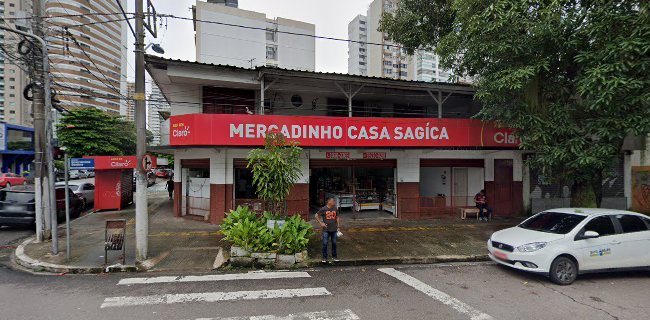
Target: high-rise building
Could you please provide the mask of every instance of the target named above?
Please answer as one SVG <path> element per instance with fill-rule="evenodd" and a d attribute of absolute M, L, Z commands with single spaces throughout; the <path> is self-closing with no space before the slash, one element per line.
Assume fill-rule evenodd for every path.
<path fill-rule="evenodd" d="M 157 85 L 152 84 L 151 92 L 147 101 L 147 124 L 148 128 L 153 135 L 153 139 L 150 145 L 160 145 L 161 137 L 161 126 L 165 119 L 164 115 L 165 113 L 169 114 L 171 106 L 166 101 L 161 91 Z"/>
<path fill-rule="evenodd" d="M 259 66 L 276 66 L 282 68 L 313 71 L 315 67 L 315 38 L 297 34 L 315 35 L 315 25 L 308 23 L 282 18 L 268 19 L 265 14 L 241 9 L 227 5 L 229 1 L 217 1 L 217 3 L 198 1 L 193 8 L 196 48 L 196 58 L 198 62 L 230 65 L 249 68 Z M 254 28 L 239 28 L 231 25 L 242 25 Z M 229 25 L 209 23 L 209 21 L 224 23 Z"/>
<path fill-rule="evenodd" d="M 18 43 L 22 40 L 21 36 L 4 30 L 0 30 L 0 46 L 2 50 L 0 53 L 0 121 L 29 127 L 33 126 L 32 108 L 31 103 L 24 98 L 23 91 L 28 82 L 27 63 L 17 51 Z M 31 1 L 23 0 L 6 0 L 0 2 L 0 18 L 5 26 L 23 31 L 29 30 L 30 24 L 30 20 L 25 18 L 32 15 L 32 10 Z"/>
<path fill-rule="evenodd" d="M 350 42 L 348 44 L 348 73 L 356 75 L 368 75 L 367 62 L 367 44 L 368 40 L 367 36 L 368 32 L 367 18 L 363 15 L 357 15 L 348 25 L 348 33 Z"/>
<path fill-rule="evenodd" d="M 393 12 L 399 7 L 399 0 L 375 0 L 369 5 L 366 16 L 358 15 L 348 24 L 348 34 L 350 41 L 348 55 L 348 73 L 405 80 L 444 82 L 449 81 L 450 71 L 439 68 L 439 59 L 433 52 L 418 50 L 415 55 L 408 55 L 401 45 L 390 40 L 386 33 L 378 31 L 380 18 L 383 14 Z M 364 46 L 355 41 L 371 43 Z"/>
<path fill-rule="evenodd" d="M 52 46 L 49 52 L 51 59 L 51 72 L 53 80 L 53 86 L 59 94 L 58 98 L 64 108 L 92 107 L 113 113 L 126 114 L 126 89 L 127 25 L 125 20 L 118 20 L 122 17 L 119 3 L 114 0 L 44 0 L 44 12 L 48 19 L 50 30 L 47 35 L 47 40 Z M 125 9 L 127 0 L 119 0 Z M 70 34 L 65 34 L 65 26 Z"/>
<path fill-rule="evenodd" d="M 135 102 L 134 98 L 135 92 L 135 82 L 128 82 L 127 85 L 127 91 L 126 95 L 128 99 L 127 100 L 124 116 L 127 121 L 131 121 L 134 122 L 135 120 Z"/>

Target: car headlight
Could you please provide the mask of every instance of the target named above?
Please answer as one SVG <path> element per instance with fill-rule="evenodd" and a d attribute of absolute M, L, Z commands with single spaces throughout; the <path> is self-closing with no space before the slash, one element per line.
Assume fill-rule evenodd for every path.
<path fill-rule="evenodd" d="M 533 243 L 525 244 L 517 247 L 516 249 L 521 252 L 533 252 L 539 250 L 543 248 L 547 245 L 547 242 L 535 242 Z"/>

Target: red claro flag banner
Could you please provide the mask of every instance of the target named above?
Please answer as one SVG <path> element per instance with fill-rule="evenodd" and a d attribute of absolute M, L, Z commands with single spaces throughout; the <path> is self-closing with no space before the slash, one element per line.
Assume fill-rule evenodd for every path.
<path fill-rule="evenodd" d="M 267 132 L 279 132 L 304 147 L 488 147 L 515 148 L 519 147 L 519 140 L 514 134 L 514 129 L 495 127 L 493 123 L 472 119 L 408 118 L 378 118 L 303 116 L 248 115 L 233 114 L 189 114 L 170 117 L 170 146 L 259 146 L 264 144 L 264 138 Z"/>

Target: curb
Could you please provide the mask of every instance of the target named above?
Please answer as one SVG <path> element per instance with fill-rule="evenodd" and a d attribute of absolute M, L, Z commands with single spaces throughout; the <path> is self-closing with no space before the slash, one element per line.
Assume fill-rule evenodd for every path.
<path fill-rule="evenodd" d="M 106 267 L 80 266 L 74 266 L 54 264 L 45 262 L 41 262 L 26 255 L 24 251 L 25 246 L 36 240 L 32 237 L 22 242 L 16 249 L 14 255 L 14 262 L 21 266 L 36 272 L 66 273 L 75 274 L 103 273 L 108 272 L 132 272 L 137 271 L 137 267 L 126 265 L 127 266 L 119 265 L 115 265 Z"/>
<path fill-rule="evenodd" d="M 55 264 L 40 261 L 30 257 L 25 254 L 25 246 L 35 241 L 35 237 L 30 237 L 17 246 L 12 257 L 15 263 L 34 272 L 66 273 L 75 274 L 92 274 L 114 272 L 135 272 L 145 270 L 147 269 L 139 268 L 135 265 L 124 265 L 118 264 L 104 267 L 100 266 L 75 266 Z M 157 210 L 164 202 L 163 200 L 159 200 L 149 206 L 149 215 L 153 211 Z M 84 218 L 91 215 L 89 214 L 79 218 Z M 60 229 L 65 227 L 59 226 Z"/>
<path fill-rule="evenodd" d="M 335 263 L 331 266 L 353 266 L 376 265 L 389 265 L 412 264 L 438 264 L 445 263 L 468 262 L 480 262 L 491 261 L 486 253 L 481 255 L 450 255 L 428 256 L 393 257 L 360 259 L 345 259 Z M 325 265 L 318 260 L 311 260 L 306 262 L 308 267 L 318 267 L 329 266 L 330 264 Z"/>

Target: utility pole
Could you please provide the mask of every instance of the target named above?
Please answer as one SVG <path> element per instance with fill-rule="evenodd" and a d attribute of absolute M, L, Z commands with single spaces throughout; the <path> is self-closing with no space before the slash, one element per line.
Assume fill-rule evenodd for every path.
<path fill-rule="evenodd" d="M 54 196 L 54 180 L 52 149 L 52 127 L 50 114 L 51 110 L 51 94 L 49 76 L 49 63 L 46 43 L 43 38 L 43 28 L 42 24 L 43 8 L 40 0 L 33 0 L 33 34 L 19 33 L 37 40 L 40 44 L 42 62 L 38 63 L 38 59 L 34 59 L 34 71 L 33 79 L 35 83 L 33 94 L 35 159 L 36 227 L 37 241 L 42 241 L 52 236 L 52 254 L 58 254 L 58 238 L 56 232 L 57 227 L 56 210 L 56 204 Z"/>
<path fill-rule="evenodd" d="M 136 211 L 135 229 L 136 235 L 136 261 L 142 261 L 147 259 L 148 249 L 148 210 L 147 187 L 147 174 L 144 169 L 143 160 L 146 153 L 146 117 L 145 88 L 144 41 L 145 37 L 144 30 L 144 15 L 143 0 L 135 0 L 135 91 L 134 95 L 135 103 L 135 118 L 137 134 L 136 144 L 137 143 L 136 153 L 137 159 L 136 184 L 136 199 L 135 203 Z"/>

